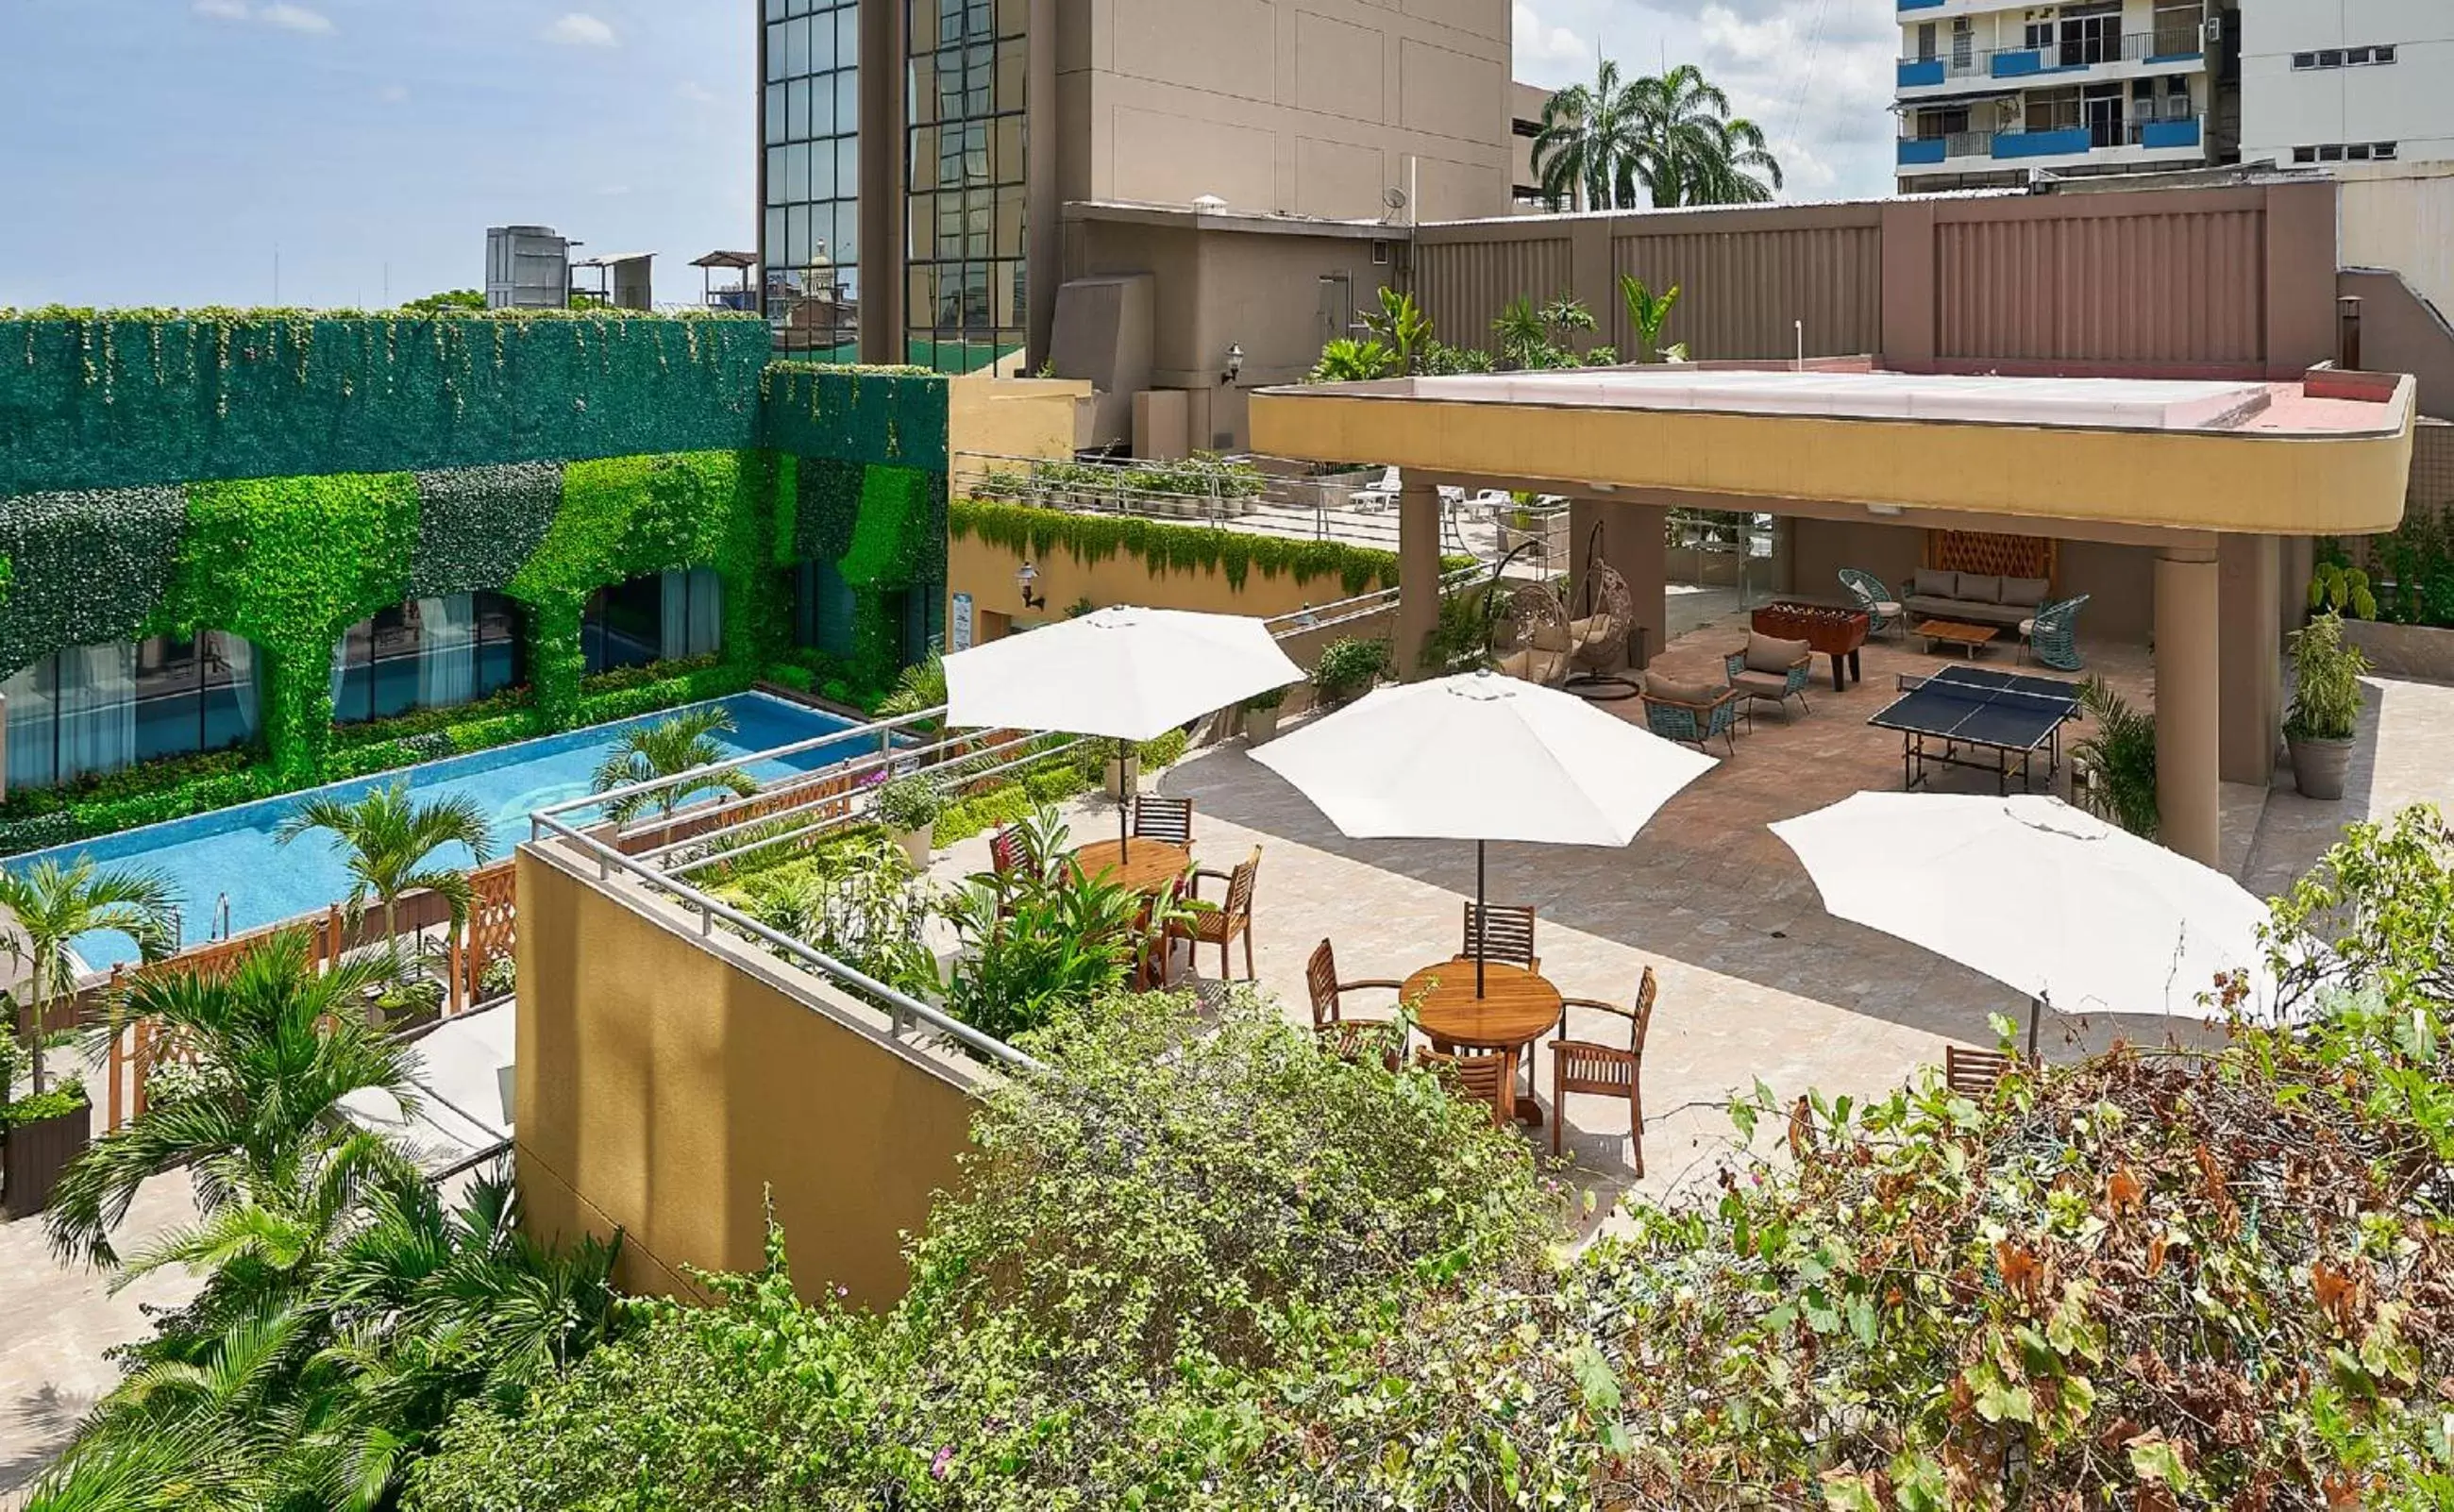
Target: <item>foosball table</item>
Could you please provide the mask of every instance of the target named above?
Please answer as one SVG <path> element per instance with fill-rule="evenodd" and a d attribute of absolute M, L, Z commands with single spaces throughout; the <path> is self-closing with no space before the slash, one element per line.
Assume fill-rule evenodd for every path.
<path fill-rule="evenodd" d="M 1844 671 L 1847 681 L 1859 681 L 1861 675 L 1861 651 L 1868 635 L 1870 621 L 1866 610 L 1778 600 L 1752 611 L 1752 628 L 1758 634 L 1782 639 L 1805 641 L 1814 652 L 1830 657 L 1835 693 L 1845 691 Z"/>

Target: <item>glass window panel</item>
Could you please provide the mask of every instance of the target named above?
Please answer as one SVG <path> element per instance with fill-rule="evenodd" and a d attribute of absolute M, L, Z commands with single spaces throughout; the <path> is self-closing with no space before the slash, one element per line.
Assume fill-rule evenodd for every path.
<path fill-rule="evenodd" d="M 782 249 L 783 263 L 788 267 L 796 269 L 807 265 L 810 260 L 809 211 L 807 206 L 795 206 L 787 212 L 787 232 Z"/>
<path fill-rule="evenodd" d="M 787 187 L 787 148 L 779 146 L 767 149 L 766 158 L 766 201 L 771 206 L 781 205 L 795 197 Z"/>
<path fill-rule="evenodd" d="M 783 24 L 781 28 L 783 68 L 779 77 L 789 78 L 808 72 L 808 38 L 810 23 L 806 20 L 793 20 Z"/>
<path fill-rule="evenodd" d="M 137 644 L 134 672 L 136 713 L 134 759 L 140 761 L 196 752 L 201 735 L 201 660 L 197 640 L 156 635 Z"/>
<path fill-rule="evenodd" d="M 836 131 L 848 132 L 856 131 L 858 124 L 858 94 L 856 71 L 845 70 L 835 74 L 835 122 Z"/>
<path fill-rule="evenodd" d="M 835 181 L 835 194 L 848 198 L 856 198 L 858 193 L 857 139 L 847 137 L 836 142 Z"/>
<path fill-rule="evenodd" d="M 838 262 L 850 263 L 857 261 L 858 253 L 857 207 L 855 201 L 838 200 L 835 206 L 833 220 L 835 243 Z"/>
<path fill-rule="evenodd" d="M 996 50 L 995 109 L 1001 111 L 1018 111 L 1025 105 L 1026 44 L 1020 40 L 998 44 Z"/>
<path fill-rule="evenodd" d="M 995 0 L 996 34 L 1002 37 L 1019 36 L 1025 34 L 1027 24 L 1027 0 Z"/>
<path fill-rule="evenodd" d="M 256 737 L 259 716 L 259 693 L 254 672 L 254 647 L 240 636 L 211 631 L 199 639 L 204 643 L 201 745 L 208 751 L 251 743 Z"/>
<path fill-rule="evenodd" d="M 804 92 L 798 118 L 800 124 L 795 134 L 801 137 L 823 136 L 832 133 L 834 113 L 834 75 L 820 74 L 799 82 L 798 88 Z"/>
<path fill-rule="evenodd" d="M 995 240 L 991 255 L 1006 258 L 1025 256 L 1023 241 L 1023 191 L 1018 187 L 1010 185 L 995 190 Z"/>
<path fill-rule="evenodd" d="M 787 0 L 765 0 L 764 11 L 765 19 L 771 22 L 783 18 L 786 13 Z"/>
<path fill-rule="evenodd" d="M 767 28 L 766 54 L 768 81 L 777 81 L 790 76 L 788 33 L 794 29 L 795 23 L 777 23 Z"/>
<path fill-rule="evenodd" d="M 789 86 L 769 85 L 764 88 L 764 140 L 769 146 L 779 142 L 787 136 L 788 125 L 787 108 L 789 92 Z"/>
<path fill-rule="evenodd" d="M 808 79 L 795 79 L 782 86 L 771 87 L 771 125 L 774 114 L 774 101 L 779 98 L 785 101 L 784 134 L 787 139 L 799 140 L 809 136 L 810 88 Z M 771 141 L 774 137 L 771 130 Z"/>
<path fill-rule="evenodd" d="M 57 657 L 46 655 L 0 683 L 0 694 L 7 696 L 6 742 L 9 782 L 19 787 L 51 786 L 57 781 L 56 723 Z"/>
<path fill-rule="evenodd" d="M 835 144 L 826 140 L 809 145 L 807 196 L 815 201 L 834 198 L 837 192 L 835 178 L 836 157 Z"/>
<path fill-rule="evenodd" d="M 766 231 L 762 252 L 762 261 L 778 266 L 788 265 L 787 230 L 788 212 L 780 208 L 771 208 L 766 214 Z"/>
<path fill-rule="evenodd" d="M 847 6 L 835 13 L 835 63 L 837 67 L 848 69 L 855 67 L 858 59 L 858 10 L 856 6 Z"/>

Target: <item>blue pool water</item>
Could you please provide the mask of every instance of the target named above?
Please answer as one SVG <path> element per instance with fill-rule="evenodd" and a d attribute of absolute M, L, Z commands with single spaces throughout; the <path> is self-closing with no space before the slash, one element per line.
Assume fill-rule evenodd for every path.
<path fill-rule="evenodd" d="M 22 856 L 6 863 L 13 870 L 45 858 L 68 859 L 82 853 L 99 862 L 145 866 L 167 876 L 179 897 L 186 943 L 210 937 L 218 897 L 228 894 L 232 930 L 240 931 L 321 908 L 346 897 L 350 883 L 335 842 L 320 831 L 278 846 L 273 830 L 310 795 L 330 794 L 348 799 L 405 778 L 416 795 L 473 796 L 490 816 L 497 858 L 528 837 L 531 811 L 588 793 L 593 771 L 625 731 L 673 716 L 665 712 L 433 762 Z M 853 728 L 851 720 L 754 692 L 715 700 L 732 715 L 735 729 L 714 737 L 732 756 L 775 748 Z M 758 762 L 747 769 L 759 781 L 829 767 L 865 753 L 869 736 L 823 745 L 787 758 Z M 135 958 L 135 950 L 122 935 L 97 934 L 80 937 L 75 949 L 96 970 Z M 473 857 L 456 844 L 436 854 L 435 863 L 467 866 Z"/>

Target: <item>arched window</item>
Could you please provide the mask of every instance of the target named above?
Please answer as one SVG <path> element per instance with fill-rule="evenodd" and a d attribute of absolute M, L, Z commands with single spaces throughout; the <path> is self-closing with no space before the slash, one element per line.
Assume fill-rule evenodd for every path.
<path fill-rule="evenodd" d="M 259 702 L 252 646 L 242 637 L 206 630 L 191 637 L 165 636 L 68 649 L 39 659 L 0 683 L 6 702 L 7 781 L 16 787 L 50 786 L 155 759 L 247 745 L 258 735 Z"/>
<path fill-rule="evenodd" d="M 332 671 L 335 723 L 350 723 L 392 716 L 419 708 L 462 705 L 525 680 L 522 619 L 518 603 L 500 594 L 477 593 L 409 600 L 352 626 L 335 644 Z"/>
<path fill-rule="evenodd" d="M 588 601 L 583 615 L 582 633 L 585 672 L 592 674 L 663 660 L 712 654 L 721 646 L 721 582 L 714 569 L 699 568 L 651 575 L 597 590 Z"/>

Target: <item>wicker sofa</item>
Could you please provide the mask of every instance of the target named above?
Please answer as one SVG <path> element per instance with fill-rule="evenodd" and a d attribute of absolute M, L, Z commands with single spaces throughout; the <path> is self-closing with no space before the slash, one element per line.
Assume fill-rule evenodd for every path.
<path fill-rule="evenodd" d="M 2053 599 L 2050 580 L 2041 577 L 2014 577 L 1934 569 L 1919 569 L 1910 575 L 1901 601 L 1911 625 L 1924 619 L 1998 626 L 2012 632 Z"/>

